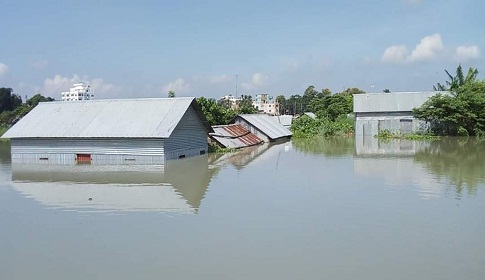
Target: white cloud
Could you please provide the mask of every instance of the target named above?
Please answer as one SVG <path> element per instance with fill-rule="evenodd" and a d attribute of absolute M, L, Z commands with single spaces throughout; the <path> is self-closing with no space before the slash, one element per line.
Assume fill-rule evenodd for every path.
<path fill-rule="evenodd" d="M 0 77 L 2 77 L 6 75 L 8 73 L 9 69 L 7 65 L 3 63 L 0 63 Z"/>
<path fill-rule="evenodd" d="M 44 95 L 53 97 L 59 100 L 60 96 L 60 93 L 64 91 L 68 91 L 71 86 L 75 83 L 83 81 L 90 85 L 97 99 L 103 99 L 116 97 L 116 96 L 122 89 L 110 83 L 105 82 L 102 78 L 97 78 L 90 80 L 85 76 L 81 78 L 79 75 L 75 74 L 70 78 L 68 77 L 64 77 L 60 75 L 56 75 L 52 78 L 45 79 L 43 86 L 38 90 Z"/>
<path fill-rule="evenodd" d="M 215 76 L 210 77 L 209 81 L 214 84 L 221 84 L 230 82 L 232 80 L 231 76 L 230 76 L 226 74 L 221 74 L 223 75 Z"/>
<path fill-rule="evenodd" d="M 419 61 L 427 61 L 435 59 L 444 48 L 441 38 L 440 34 L 437 33 L 432 35 L 422 38 L 419 44 L 417 45 L 408 58 L 408 60 L 412 62 Z"/>
<path fill-rule="evenodd" d="M 480 49 L 477 45 L 474 45 L 470 46 L 460 46 L 456 48 L 455 55 L 455 60 L 459 62 L 465 62 L 471 60 L 476 59 L 480 57 Z"/>
<path fill-rule="evenodd" d="M 242 83 L 242 88 L 246 90 L 254 90 L 262 87 L 266 85 L 267 82 L 269 77 L 265 75 L 262 73 L 254 73 L 252 76 L 251 80 L 250 82 Z"/>
<path fill-rule="evenodd" d="M 394 63 L 399 64 L 405 62 L 407 55 L 408 51 L 406 46 L 404 45 L 397 45 L 386 48 L 381 58 L 382 61 L 388 63 Z"/>
<path fill-rule="evenodd" d="M 419 62 L 426 61 L 430 61 L 435 59 L 439 57 L 444 48 L 440 34 L 437 33 L 432 35 L 422 38 L 419 44 L 418 43 L 409 56 L 408 53 L 408 48 L 404 45 L 396 45 L 386 48 L 380 60 L 387 63 L 393 63 L 397 64 Z"/>
<path fill-rule="evenodd" d="M 179 78 L 174 81 L 167 84 L 168 85 L 163 86 L 163 90 L 165 94 L 166 93 L 169 91 L 173 91 L 177 94 L 178 93 L 186 93 L 190 92 L 190 84 L 186 82 L 183 78 Z"/>
<path fill-rule="evenodd" d="M 37 70 L 41 70 L 45 68 L 49 64 L 48 60 L 43 59 L 39 59 L 39 60 L 34 61 L 30 63 L 30 67 Z"/>

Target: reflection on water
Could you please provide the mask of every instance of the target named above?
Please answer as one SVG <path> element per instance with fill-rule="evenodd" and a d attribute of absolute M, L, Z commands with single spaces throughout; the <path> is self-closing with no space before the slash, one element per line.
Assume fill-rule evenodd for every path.
<path fill-rule="evenodd" d="M 340 157 L 352 155 L 354 152 L 354 138 L 350 137 L 329 137 L 327 138 L 322 138 L 300 139 L 293 139 L 293 145 L 296 149 L 305 153 L 314 154 L 322 154 L 328 157 Z"/>
<path fill-rule="evenodd" d="M 197 213 L 212 176 L 217 170 L 208 170 L 207 155 L 180 160 L 170 161 L 164 166 L 100 166 L 82 165 L 72 166 L 28 164 L 13 164 L 12 170 L 13 187 L 25 196 L 34 198 L 43 205 L 56 208 L 77 209 L 84 211 L 92 210 L 101 211 L 161 211 L 183 213 Z"/>
<path fill-rule="evenodd" d="M 356 155 L 354 159 L 354 171 L 359 174 L 368 175 L 384 178 L 389 184 L 399 186 L 406 186 L 410 184 L 417 186 L 423 198 L 437 197 L 449 187 L 453 187 L 457 195 L 457 199 L 461 197 L 464 187 L 469 195 L 475 194 L 477 187 L 485 182 L 485 156 L 485 141 L 472 138 L 445 138 L 433 141 L 387 140 L 383 140 L 372 137 L 356 137 Z"/>
<path fill-rule="evenodd" d="M 445 139 L 437 142 L 381 141 L 374 139 L 333 138 L 317 140 L 297 140 L 277 145 L 263 145 L 232 154 L 214 154 L 168 162 L 166 166 L 94 166 L 10 165 L 8 145 L 0 144 L 0 279 L 7 279 L 201 279 L 361 279 L 365 280 L 384 279 L 485 279 L 485 225 L 483 214 L 485 202 L 484 181 L 483 143 L 470 139 Z M 461 193 L 457 186 L 461 186 L 463 196 L 458 201 L 454 193 Z"/>
<path fill-rule="evenodd" d="M 475 194 L 479 185 L 485 183 L 485 140 L 481 140 L 474 138 L 456 138 L 445 138 L 439 141 L 433 141 L 426 147 L 418 151 L 414 157 L 415 161 L 426 167 L 429 172 L 434 174 L 441 178 L 445 178 L 449 180 L 452 185 L 456 188 L 456 193 L 461 196 L 464 188 L 468 195 Z"/>
<path fill-rule="evenodd" d="M 219 166 L 219 167 L 224 166 L 231 165 L 235 167 L 236 169 L 241 170 L 245 167 L 252 162 L 264 161 L 266 159 L 271 158 L 278 157 L 282 154 L 280 153 L 290 150 L 292 146 L 291 142 L 285 142 L 287 143 L 275 144 L 277 145 L 265 143 L 261 145 L 253 146 L 243 149 L 233 153 L 215 153 L 209 155 L 209 161 L 210 165 L 214 167 Z"/>

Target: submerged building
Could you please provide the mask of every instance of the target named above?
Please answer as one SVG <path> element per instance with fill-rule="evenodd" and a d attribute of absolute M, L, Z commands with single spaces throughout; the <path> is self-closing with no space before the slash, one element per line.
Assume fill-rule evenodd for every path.
<path fill-rule="evenodd" d="M 245 128 L 254 134 L 265 142 L 283 141 L 287 140 L 291 138 L 292 134 L 290 130 L 279 123 L 270 116 L 266 114 L 242 114 L 235 117 L 232 123 L 238 124 Z"/>
<path fill-rule="evenodd" d="M 208 152 L 207 133 L 212 131 L 198 105 L 195 98 L 149 98 L 151 99 L 100 100 L 77 102 L 51 102 L 41 103 L 6 132 L 1 138 L 11 138 L 11 152 L 12 162 L 66 164 L 164 164 L 166 160 L 181 158 L 204 154 Z"/>
<path fill-rule="evenodd" d="M 355 118 L 355 135 L 360 136 L 373 136 L 379 133 L 379 131 L 384 130 L 406 134 L 417 131 L 427 129 L 428 125 L 426 122 L 414 118 L 413 112 L 413 108 L 419 107 L 431 97 L 439 93 L 447 94 L 444 92 L 398 92 L 396 93 L 379 93 L 357 94 L 353 94 L 353 103 Z"/>

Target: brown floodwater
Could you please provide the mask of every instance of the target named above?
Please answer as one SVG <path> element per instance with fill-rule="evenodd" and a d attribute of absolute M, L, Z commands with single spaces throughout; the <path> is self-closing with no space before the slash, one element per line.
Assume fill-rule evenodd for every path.
<path fill-rule="evenodd" d="M 372 138 L 330 138 L 315 140 L 298 140 L 271 146 L 257 146 L 236 154 L 212 154 L 170 162 L 163 166 L 68 166 L 11 164 L 9 142 L 0 142 L 0 279 L 276 279 L 485 279 L 485 142 L 470 138 L 447 138 L 436 141 L 382 141 Z"/>

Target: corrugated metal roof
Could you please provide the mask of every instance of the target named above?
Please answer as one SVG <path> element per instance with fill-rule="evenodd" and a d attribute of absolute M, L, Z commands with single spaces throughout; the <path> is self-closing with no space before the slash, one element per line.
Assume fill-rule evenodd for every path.
<path fill-rule="evenodd" d="M 407 92 L 385 93 L 353 94 L 354 106 L 354 112 L 360 113 L 369 112 L 410 112 L 414 108 L 419 107 L 432 96 L 433 96 L 439 93 L 448 94 L 448 92 Z"/>
<path fill-rule="evenodd" d="M 226 148 L 232 148 L 236 149 L 250 146 L 257 145 L 264 141 L 239 124 L 232 124 L 230 125 L 213 126 L 214 133 L 210 133 L 210 137 Z"/>
<path fill-rule="evenodd" d="M 292 115 L 280 115 L 276 116 L 272 116 L 272 118 L 275 120 L 280 124 L 286 127 L 290 127 L 292 123 L 293 117 Z"/>
<path fill-rule="evenodd" d="M 41 103 L 5 133 L 1 138 L 59 138 L 111 138 L 115 137 L 126 138 L 168 138 L 187 110 L 192 104 L 203 120 L 204 118 L 194 98 L 160 98 L 103 100 L 46 102 Z"/>
<path fill-rule="evenodd" d="M 269 138 L 274 140 L 280 138 L 290 136 L 292 135 L 291 131 L 280 124 L 271 117 L 265 114 L 240 114 L 236 118 L 240 117 L 252 125 L 257 128 L 263 133 L 269 137 Z"/>

